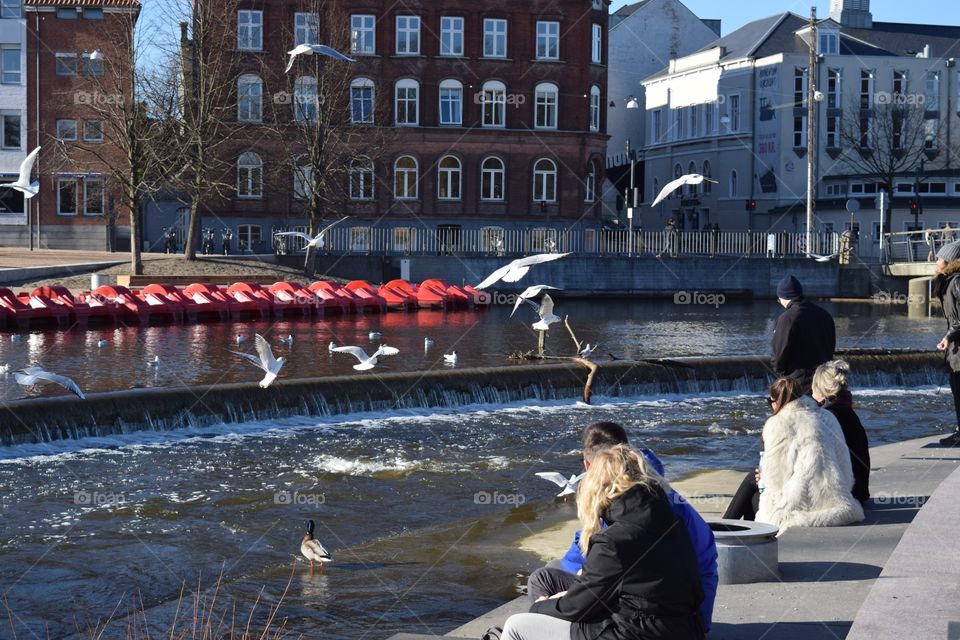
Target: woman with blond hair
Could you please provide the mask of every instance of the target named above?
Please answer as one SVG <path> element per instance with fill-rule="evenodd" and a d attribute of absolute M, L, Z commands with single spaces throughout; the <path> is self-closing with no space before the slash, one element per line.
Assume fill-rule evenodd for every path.
<path fill-rule="evenodd" d="M 834 415 L 840 425 L 849 451 L 854 479 L 852 495 L 863 504 L 869 499 L 869 478 L 871 465 L 868 438 L 865 429 L 853 407 L 853 398 L 849 388 L 850 367 L 844 360 L 834 360 L 818 367 L 814 375 L 812 385 L 812 396 L 822 407 Z"/>
<path fill-rule="evenodd" d="M 703 596 L 696 556 L 685 526 L 674 513 L 668 501 L 666 481 L 654 471 L 644 457 L 625 444 L 597 452 L 579 488 L 576 504 L 582 527 L 580 546 L 587 559 L 581 573 L 569 590 L 549 598 L 542 598 L 532 605 L 530 613 L 514 615 L 507 620 L 501 637 L 510 640 L 649 640 L 664 638 L 675 640 L 700 640 L 705 637 L 698 609 Z"/>

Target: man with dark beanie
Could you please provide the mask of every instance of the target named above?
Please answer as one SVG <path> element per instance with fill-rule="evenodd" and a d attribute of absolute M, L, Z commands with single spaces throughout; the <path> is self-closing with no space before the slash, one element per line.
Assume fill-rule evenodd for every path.
<path fill-rule="evenodd" d="M 772 343 L 773 358 L 772 363 L 775 374 L 779 377 L 792 377 L 799 380 L 805 392 L 809 393 L 813 375 L 816 368 L 832 359 L 836 346 L 836 332 L 833 318 L 829 313 L 806 298 L 801 284 L 793 275 L 788 275 L 779 282 L 777 290 L 778 300 L 785 310 L 777 320 Z"/>
<path fill-rule="evenodd" d="M 946 366 L 949 372 L 950 382 L 957 418 L 957 427 L 954 433 L 940 441 L 941 445 L 953 447 L 960 446 L 960 278 L 960 241 L 944 245 L 936 256 L 936 275 L 933 282 L 933 294 L 939 298 L 948 326 L 948 331 L 936 347 L 944 354 Z"/>

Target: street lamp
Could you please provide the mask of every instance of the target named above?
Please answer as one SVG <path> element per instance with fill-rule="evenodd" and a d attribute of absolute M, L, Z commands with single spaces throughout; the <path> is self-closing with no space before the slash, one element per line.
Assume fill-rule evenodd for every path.
<path fill-rule="evenodd" d="M 633 220 L 634 208 L 636 204 L 635 175 L 635 159 L 631 148 L 630 139 L 628 138 L 625 144 L 625 148 L 629 163 L 630 176 L 629 187 L 625 201 L 627 207 L 628 229 L 629 236 L 628 239 L 628 255 L 632 258 L 634 241 L 633 234 Z"/>
<path fill-rule="evenodd" d="M 811 10 L 810 23 L 809 60 L 807 90 L 807 154 L 808 162 L 807 191 L 805 256 L 810 257 L 812 249 L 814 223 L 816 172 L 816 103 L 824 97 L 817 90 L 817 64 L 818 60 L 817 51 L 818 42 L 816 10 L 815 5 Z"/>

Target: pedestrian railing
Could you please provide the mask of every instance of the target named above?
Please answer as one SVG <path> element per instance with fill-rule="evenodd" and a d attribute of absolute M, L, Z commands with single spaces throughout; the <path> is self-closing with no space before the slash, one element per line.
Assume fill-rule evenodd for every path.
<path fill-rule="evenodd" d="M 566 231 L 546 228 L 510 229 L 491 227 L 475 229 L 447 228 L 349 226 L 343 225 L 329 231 L 323 251 L 336 255 L 409 256 L 513 257 L 553 252 L 612 257 L 645 256 L 676 257 L 684 255 L 762 258 L 799 257 L 807 254 L 805 233 L 783 233 L 716 231 L 641 231 L 582 229 Z M 835 256 L 840 250 L 840 237 L 835 233 L 813 234 L 810 254 Z"/>
<path fill-rule="evenodd" d="M 957 229 L 947 228 L 946 229 L 913 231 L 884 234 L 887 262 L 892 263 L 935 262 L 936 255 L 943 246 L 960 239 Z"/>

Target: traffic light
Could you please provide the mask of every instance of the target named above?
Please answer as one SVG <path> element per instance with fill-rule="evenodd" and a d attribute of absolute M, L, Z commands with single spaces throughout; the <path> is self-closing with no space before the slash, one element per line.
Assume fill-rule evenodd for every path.
<path fill-rule="evenodd" d="M 540 211 L 541 213 L 545 213 L 547 209 L 547 205 L 546 201 L 541 201 L 540 204 Z"/>
<path fill-rule="evenodd" d="M 748 199 L 745 204 L 747 212 L 748 211 L 755 211 L 757 207 L 757 201 L 754 199 Z"/>
<path fill-rule="evenodd" d="M 918 200 L 910 200 L 910 211 L 911 215 L 918 215 L 922 214 L 922 208 Z"/>

